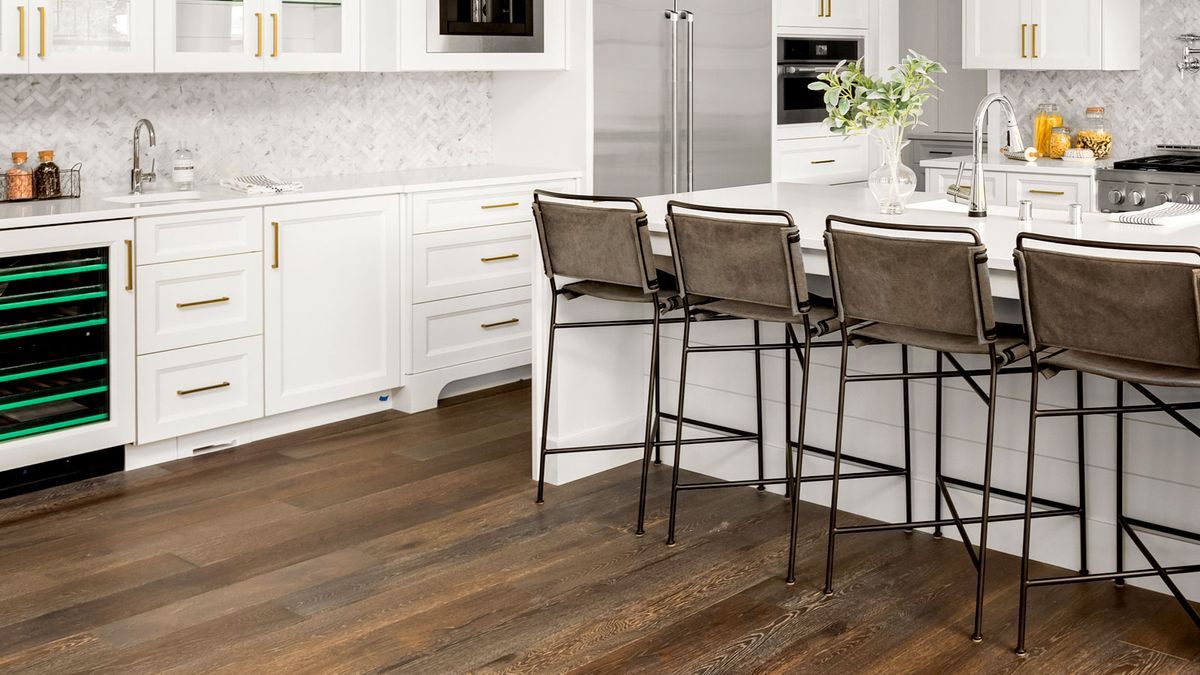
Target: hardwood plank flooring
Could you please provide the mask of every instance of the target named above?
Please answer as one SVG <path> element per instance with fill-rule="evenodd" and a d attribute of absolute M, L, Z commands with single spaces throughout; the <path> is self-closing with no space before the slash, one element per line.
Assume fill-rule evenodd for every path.
<path fill-rule="evenodd" d="M 789 506 L 783 498 L 746 488 L 692 493 L 682 496 L 677 547 L 664 546 L 670 469 L 652 470 L 647 537 L 633 537 L 638 467 L 630 465 L 566 486 L 548 488 L 546 505 L 534 506 L 530 467 L 530 388 L 518 385 L 461 397 L 419 416 L 387 412 L 223 452 L 0 501 L 0 673 L 209 673 L 502 672 L 523 673 L 879 673 L 902 672 L 1076 673 L 1200 673 L 1200 635 L 1170 597 L 1101 583 L 1037 590 L 1031 612 L 1031 654 L 1022 660 L 1011 653 L 1015 639 L 1017 559 L 992 555 L 984 644 L 969 642 L 974 603 L 973 571 L 959 543 L 900 533 L 848 537 L 840 542 L 837 593 L 822 596 L 825 512 L 804 504 L 797 585 L 783 584 Z"/>

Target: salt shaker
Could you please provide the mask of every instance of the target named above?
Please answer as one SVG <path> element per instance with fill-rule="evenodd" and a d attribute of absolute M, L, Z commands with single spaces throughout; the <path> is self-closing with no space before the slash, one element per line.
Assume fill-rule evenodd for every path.
<path fill-rule="evenodd" d="M 1083 220 L 1083 208 L 1081 203 L 1073 203 L 1069 205 L 1069 223 L 1073 225 L 1081 225 Z"/>
<path fill-rule="evenodd" d="M 1032 221 L 1032 212 L 1033 202 L 1030 200 L 1021 200 L 1019 203 L 1019 207 L 1018 220 L 1023 222 Z"/>

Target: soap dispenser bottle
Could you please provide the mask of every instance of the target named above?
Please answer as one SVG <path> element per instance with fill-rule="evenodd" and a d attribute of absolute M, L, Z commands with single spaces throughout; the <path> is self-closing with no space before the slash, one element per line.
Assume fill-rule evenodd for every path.
<path fill-rule="evenodd" d="M 187 147 L 186 143 L 180 143 L 177 149 L 173 154 L 172 169 L 172 180 L 176 189 L 182 191 L 193 190 L 195 180 L 195 168 L 194 155 Z"/>

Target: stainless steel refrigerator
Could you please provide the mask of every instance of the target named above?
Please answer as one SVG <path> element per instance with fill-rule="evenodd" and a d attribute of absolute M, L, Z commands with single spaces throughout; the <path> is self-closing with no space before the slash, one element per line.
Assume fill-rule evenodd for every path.
<path fill-rule="evenodd" d="M 594 0 L 595 126 L 594 189 L 599 194 L 640 196 L 768 182 L 771 178 L 772 96 L 776 70 L 772 61 L 772 0 Z"/>

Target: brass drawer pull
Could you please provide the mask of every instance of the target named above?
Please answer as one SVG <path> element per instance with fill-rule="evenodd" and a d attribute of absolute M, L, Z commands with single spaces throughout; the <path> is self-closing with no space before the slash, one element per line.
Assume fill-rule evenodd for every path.
<path fill-rule="evenodd" d="M 521 204 L 518 202 L 512 202 L 508 203 L 486 205 L 482 205 L 480 208 L 484 210 L 488 210 L 517 207 Z"/>
<path fill-rule="evenodd" d="M 1028 58 L 1027 45 L 1027 38 L 1028 23 L 1021 23 L 1021 58 Z"/>
<path fill-rule="evenodd" d="M 178 390 L 177 395 L 182 397 L 210 391 L 228 388 L 231 386 L 231 382 L 223 382 L 218 384 L 201 387 L 193 389 L 183 390 Z"/>
<path fill-rule="evenodd" d="M 1065 196 L 1067 192 L 1063 191 L 1056 191 L 1037 189 L 1030 189 L 1027 191 L 1031 194 L 1047 195 L 1056 196 Z"/>
<path fill-rule="evenodd" d="M 46 54 L 46 8 L 43 6 L 39 6 L 38 9 L 39 14 L 40 34 L 39 52 L 38 55 L 41 58 L 45 58 Z"/>
<path fill-rule="evenodd" d="M 520 256 L 520 254 L 514 253 L 500 256 L 488 257 L 480 258 L 481 262 L 486 263 L 501 261 L 518 259 Z"/>
<path fill-rule="evenodd" d="M 279 41 L 279 29 L 280 17 L 278 13 L 273 13 L 271 14 L 273 25 L 273 45 L 272 58 L 278 58 L 280 54 Z"/>
<path fill-rule="evenodd" d="M 26 9 L 23 5 L 18 7 L 19 19 L 19 45 L 17 57 L 23 59 L 26 55 L 26 26 L 25 15 Z"/>
<path fill-rule="evenodd" d="M 280 269 L 280 222 L 272 222 L 271 224 L 273 232 L 273 261 L 271 267 L 274 269 Z"/>
<path fill-rule="evenodd" d="M 228 297 L 220 297 L 211 299 L 182 303 L 177 303 L 177 308 L 181 309 L 218 304 L 230 302 L 232 298 Z"/>
<path fill-rule="evenodd" d="M 261 58 L 264 52 L 263 39 L 263 13 L 257 11 L 255 15 L 257 22 L 257 50 L 255 54 L 255 58 Z"/>
<path fill-rule="evenodd" d="M 1039 58 L 1037 43 L 1037 35 L 1039 24 L 1035 23 L 1031 26 L 1032 40 L 1032 58 Z"/>
<path fill-rule="evenodd" d="M 481 329 L 491 329 L 505 326 L 514 325 L 518 324 L 520 320 L 517 318 L 513 318 L 508 320 L 493 323 L 489 323 L 481 324 Z"/>
<path fill-rule="evenodd" d="M 130 291 L 134 291 L 134 242 L 131 240 L 125 240 L 126 254 L 126 272 L 127 276 L 125 290 Z"/>
<path fill-rule="evenodd" d="M 813 160 L 809 163 L 813 165 L 830 164 L 834 163 L 837 161 L 834 159 L 828 159 L 824 160 Z"/>

